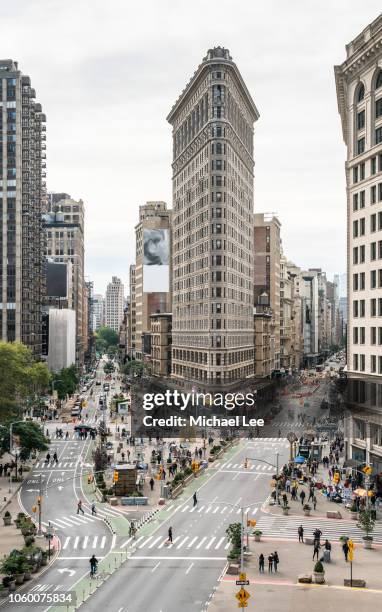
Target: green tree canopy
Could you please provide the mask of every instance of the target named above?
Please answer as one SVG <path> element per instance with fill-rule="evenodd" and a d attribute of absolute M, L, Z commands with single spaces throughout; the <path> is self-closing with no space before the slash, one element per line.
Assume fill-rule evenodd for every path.
<path fill-rule="evenodd" d="M 13 427 L 13 439 L 20 450 L 20 458 L 24 460 L 28 459 L 32 451 L 46 451 L 49 447 L 49 441 L 44 435 L 43 430 L 38 423 L 31 421 L 27 421 L 20 423 L 16 423 Z M 0 427 L 1 452 L 10 451 L 10 432 L 8 427 Z"/>
<path fill-rule="evenodd" d="M 104 366 L 104 370 L 105 374 L 110 374 L 114 372 L 115 371 L 115 367 L 113 363 L 111 361 L 107 361 Z"/>
<path fill-rule="evenodd" d="M 103 353 L 107 351 L 109 347 L 113 346 L 117 346 L 119 341 L 119 337 L 117 332 L 110 328 L 105 326 L 99 328 L 96 334 L 96 350 Z"/>
<path fill-rule="evenodd" d="M 29 348 L 20 343 L 14 343 L 0 342 L 0 422 L 6 422 L 16 418 L 16 416 L 20 416 L 28 398 L 34 398 L 48 389 L 51 376 L 47 367 L 45 364 L 34 361 L 32 353 Z"/>
<path fill-rule="evenodd" d="M 71 365 L 70 367 L 64 368 L 58 372 L 53 375 L 54 389 L 57 392 L 58 398 L 62 400 L 66 398 L 67 395 L 72 395 L 75 391 L 77 387 L 79 380 L 76 370 L 75 366 Z"/>

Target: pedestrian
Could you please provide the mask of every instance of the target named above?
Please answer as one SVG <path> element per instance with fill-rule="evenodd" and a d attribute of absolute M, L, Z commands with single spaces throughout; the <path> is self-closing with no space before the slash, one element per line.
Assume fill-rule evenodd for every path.
<path fill-rule="evenodd" d="M 96 506 L 94 501 L 91 506 L 91 509 L 92 515 L 96 515 Z"/>
<path fill-rule="evenodd" d="M 69 435 L 69 433 L 70 432 L 66 431 L 65 438 L 68 439 Z"/>
<path fill-rule="evenodd" d="M 151 490 L 152 492 L 154 488 L 154 484 L 155 482 L 154 480 L 152 476 L 149 482 Z"/>
<path fill-rule="evenodd" d="M 302 525 L 301 524 L 298 528 L 298 536 L 299 540 L 298 541 L 303 543 L 304 541 L 303 537 L 304 535 L 304 530 Z"/>
<path fill-rule="evenodd" d="M 284 507 L 287 507 L 287 503 L 288 501 L 286 493 L 285 492 L 282 496 L 283 504 Z"/>
<path fill-rule="evenodd" d="M 289 493 L 290 493 L 290 490 L 291 482 L 289 478 L 286 481 L 285 486 L 286 492 Z"/>
<path fill-rule="evenodd" d="M 131 454 L 129 449 L 128 451 L 127 449 L 127 457 L 129 462 L 130 458 L 130 454 Z"/>
<path fill-rule="evenodd" d="M 84 511 L 82 506 L 82 502 L 83 501 L 79 500 L 77 506 L 77 513 L 78 515 L 81 511 L 82 513 L 83 515 L 84 513 Z"/>
<path fill-rule="evenodd" d="M 328 540 L 327 538 L 324 545 L 325 549 L 326 550 L 331 551 L 331 547 L 332 548 L 331 544 Z"/>
<path fill-rule="evenodd" d="M 315 487 L 311 486 L 309 491 L 308 504 L 310 500 L 313 499 L 314 495 L 314 488 Z"/>
<path fill-rule="evenodd" d="M 49 452 L 48 452 L 46 456 L 45 463 L 47 463 L 47 465 L 50 461 L 51 456 Z"/>
<path fill-rule="evenodd" d="M 57 452 L 55 452 L 53 456 L 53 460 L 57 465 L 58 463 L 58 459 Z"/>
<path fill-rule="evenodd" d="M 194 492 L 193 497 L 193 506 L 194 508 L 197 504 L 197 496 L 196 492 Z"/>
<path fill-rule="evenodd" d="M 317 498 L 314 494 L 312 501 L 313 502 L 313 506 L 314 510 L 316 510 L 317 500 Z"/>
<path fill-rule="evenodd" d="M 349 547 L 347 541 L 345 541 L 342 547 L 344 554 L 345 559 L 346 563 L 348 561 L 348 557 Z"/>
<path fill-rule="evenodd" d="M 268 572 L 271 573 L 273 572 L 273 554 L 271 553 L 268 557 Z"/>
<path fill-rule="evenodd" d="M 0 464 L 0 477 L 2 477 L 3 471 L 3 464 Z"/>
<path fill-rule="evenodd" d="M 264 555 L 261 553 L 259 557 L 259 571 L 260 573 L 264 573 L 264 564 L 265 562 Z"/>
<path fill-rule="evenodd" d="M 315 558 L 316 557 L 318 561 L 318 558 L 320 547 L 320 545 L 316 540 L 314 546 L 313 561 Z"/>
<path fill-rule="evenodd" d="M 279 557 L 277 552 L 276 550 L 273 554 L 273 562 L 275 573 L 277 573 L 278 566 L 279 562 Z"/>
<path fill-rule="evenodd" d="M 168 530 L 168 539 L 169 543 L 172 543 L 173 541 L 173 536 L 172 527 L 170 526 Z"/>
<path fill-rule="evenodd" d="M 306 495 L 304 490 L 303 489 L 300 493 L 300 498 L 302 507 L 304 504 L 304 500 Z"/>
<path fill-rule="evenodd" d="M 320 539 L 322 535 L 322 531 L 321 530 L 317 528 L 313 533 L 314 539 L 314 543 L 317 542 L 320 544 Z"/>
<path fill-rule="evenodd" d="M 124 462 L 125 458 L 125 454 L 123 451 L 121 454 L 122 462 Z"/>

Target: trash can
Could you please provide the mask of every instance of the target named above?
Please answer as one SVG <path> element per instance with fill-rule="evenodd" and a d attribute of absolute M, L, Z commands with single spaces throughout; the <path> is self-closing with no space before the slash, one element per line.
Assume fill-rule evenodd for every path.
<path fill-rule="evenodd" d="M 165 499 L 169 499 L 170 497 L 170 487 L 167 485 L 162 484 L 161 487 L 161 497 L 163 497 Z"/>
<path fill-rule="evenodd" d="M 330 563 L 331 561 L 331 551 L 329 550 L 324 550 L 324 555 L 323 555 L 325 564 L 326 563 Z"/>

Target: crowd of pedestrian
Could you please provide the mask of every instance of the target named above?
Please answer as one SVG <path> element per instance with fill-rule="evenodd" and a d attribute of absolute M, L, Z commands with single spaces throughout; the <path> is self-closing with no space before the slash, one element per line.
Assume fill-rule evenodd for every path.
<path fill-rule="evenodd" d="M 271 552 L 268 556 L 268 573 L 273 573 L 273 572 L 277 573 L 280 560 L 277 551 L 273 551 L 275 552 Z M 262 552 L 259 556 L 259 571 L 260 573 L 264 573 L 265 562 L 265 558 L 263 553 Z"/>

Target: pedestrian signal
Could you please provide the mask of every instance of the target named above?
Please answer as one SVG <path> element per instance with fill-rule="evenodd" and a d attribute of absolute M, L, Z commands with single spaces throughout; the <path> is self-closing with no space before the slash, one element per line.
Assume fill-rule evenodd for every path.
<path fill-rule="evenodd" d="M 248 459 L 246 458 L 244 462 L 244 468 L 247 469 L 248 467 Z"/>
<path fill-rule="evenodd" d="M 255 527 L 257 523 L 258 522 L 254 519 L 248 519 L 247 522 L 247 526 Z"/>
<path fill-rule="evenodd" d="M 37 506 L 35 505 L 33 506 L 32 507 L 32 512 L 35 513 L 37 512 Z"/>
<path fill-rule="evenodd" d="M 113 478 L 113 482 L 115 483 L 118 482 L 119 476 L 119 474 L 117 470 L 114 470 Z"/>

